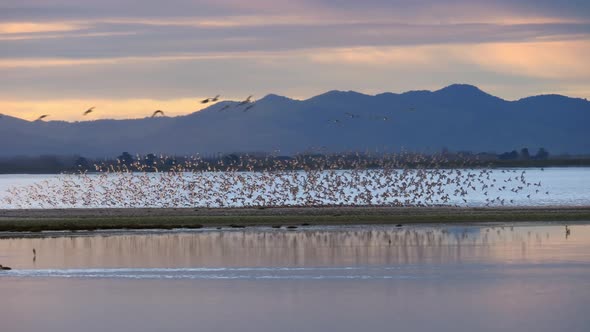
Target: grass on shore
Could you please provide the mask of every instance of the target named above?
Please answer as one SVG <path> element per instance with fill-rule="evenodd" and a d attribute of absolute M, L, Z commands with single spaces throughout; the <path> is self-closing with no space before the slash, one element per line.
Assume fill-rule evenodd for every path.
<path fill-rule="evenodd" d="M 123 216 L 43 218 L 0 218 L 0 232 L 30 232 L 53 231 L 81 231 L 127 229 L 168 229 L 179 228 L 196 229 L 204 227 L 227 227 L 272 226 L 327 225 L 396 224 L 421 223 L 452 223 L 481 222 L 570 221 L 590 221 L 590 209 L 569 209 L 543 210 L 537 211 L 528 209 L 503 211 L 482 209 L 478 210 L 451 211 L 445 212 L 427 210 L 409 214 L 373 214 L 369 215 L 353 214 L 297 215 L 250 215 L 230 216 L 208 215 L 186 216 Z"/>

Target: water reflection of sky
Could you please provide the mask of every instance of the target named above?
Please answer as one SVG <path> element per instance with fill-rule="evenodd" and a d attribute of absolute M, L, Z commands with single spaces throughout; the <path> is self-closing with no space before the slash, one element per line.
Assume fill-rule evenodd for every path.
<path fill-rule="evenodd" d="M 291 231 L 263 228 L 255 230 L 219 231 L 106 235 L 100 236 L 68 236 L 49 238 L 0 239 L 0 257 L 2 264 L 24 269 L 72 268 L 116 268 L 233 267 L 259 267 L 340 266 L 416 264 L 476 262 L 481 263 L 590 261 L 590 226 L 584 225 L 570 225 L 571 235 L 566 238 L 564 225 L 528 226 L 465 226 L 457 225 L 444 227 L 436 226 L 407 226 L 400 228 L 382 226 L 314 229 Z M 31 260 L 33 247 L 37 251 L 36 261 Z M 583 252 L 580 247 L 589 249 Z"/>
<path fill-rule="evenodd" d="M 210 231 L 187 233 L 12 239 L 0 239 L 0 263 L 18 268 L 17 273 L 0 277 L 2 331 L 258 331 L 357 331 L 361 330 L 442 331 L 586 331 L 590 323 L 587 312 L 590 302 L 590 225 L 572 225 L 570 236 L 566 238 L 564 225 L 526 225 L 513 226 L 459 226 L 445 227 L 413 226 L 400 229 L 388 227 L 352 227 L 339 230 L 332 228 L 303 231 L 265 230 Z M 138 276 L 150 274 L 149 278 L 129 278 L 116 276 Z M 32 247 L 37 249 L 37 260 L 32 260 Z M 343 276 L 367 276 L 371 278 L 339 278 Z M 240 278 L 219 278 L 235 275 Z M 89 275 L 106 273 L 98 277 Z"/>

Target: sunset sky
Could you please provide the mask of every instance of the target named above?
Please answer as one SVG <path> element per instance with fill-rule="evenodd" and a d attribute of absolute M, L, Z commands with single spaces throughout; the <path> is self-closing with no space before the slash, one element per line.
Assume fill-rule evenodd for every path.
<path fill-rule="evenodd" d="M 541 0 L 510 1 L 456 0 L 301 0 L 167 0 L 100 0 L 0 0 L 0 112 L 30 120 L 41 114 L 51 114 L 51 118 L 71 121 L 84 120 L 81 114 L 87 107 L 96 106 L 96 112 L 87 119 L 144 117 L 159 108 L 174 116 L 200 109 L 199 99 L 219 94 L 228 99 L 242 99 L 251 94 L 259 99 L 270 92 L 302 99 L 331 90 L 354 90 L 370 94 L 423 89 L 437 89 L 453 83 L 469 83 L 508 100 L 544 93 L 556 93 L 585 98 L 590 96 L 590 0 L 559 1 Z"/>

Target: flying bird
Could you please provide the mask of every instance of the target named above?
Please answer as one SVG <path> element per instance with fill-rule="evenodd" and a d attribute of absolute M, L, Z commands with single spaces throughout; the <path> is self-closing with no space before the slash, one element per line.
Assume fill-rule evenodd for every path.
<path fill-rule="evenodd" d="M 248 104 L 252 102 L 251 99 L 253 96 L 252 95 L 248 96 L 248 98 L 236 105 L 238 106 L 242 106 Z"/>
<path fill-rule="evenodd" d="M 201 101 L 202 104 L 206 104 L 210 102 L 215 102 L 219 100 L 220 95 L 216 95 L 216 96 L 211 98 L 207 98 Z"/>
<path fill-rule="evenodd" d="M 163 116 L 165 115 L 163 111 L 161 110 L 157 110 L 152 114 L 151 118 L 153 118 L 157 116 L 159 113 L 162 117 Z"/>
<path fill-rule="evenodd" d="M 217 111 L 220 112 L 225 110 L 229 108 L 230 106 L 231 105 L 226 105 L 224 106 Z"/>
<path fill-rule="evenodd" d="M 40 116 L 34 121 L 40 121 L 49 116 L 49 114 L 45 114 Z"/>
<path fill-rule="evenodd" d="M 83 113 L 84 117 L 85 116 L 91 113 L 95 108 L 96 107 L 92 107 L 90 108 Z"/>

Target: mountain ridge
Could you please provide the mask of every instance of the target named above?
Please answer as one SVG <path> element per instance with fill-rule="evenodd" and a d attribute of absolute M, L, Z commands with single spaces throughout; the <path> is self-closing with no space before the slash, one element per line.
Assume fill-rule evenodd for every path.
<path fill-rule="evenodd" d="M 286 155 L 308 150 L 311 146 L 325 146 L 332 152 L 373 149 L 387 147 L 391 150 L 402 148 L 419 151 L 437 151 L 441 149 L 500 152 L 525 147 L 532 149 L 543 147 L 553 153 L 590 153 L 590 133 L 585 124 L 590 123 L 590 102 L 583 99 L 551 94 L 532 96 L 510 101 L 493 96 L 472 85 L 454 84 L 435 91 L 419 90 L 397 94 L 388 92 L 371 95 L 350 91 L 333 90 L 304 100 L 298 100 L 271 93 L 255 102 L 254 107 L 247 110 L 235 101 L 223 101 L 196 112 L 174 117 L 144 118 L 119 120 L 105 119 L 77 122 L 49 121 L 32 122 L 5 115 L 0 118 L 0 156 L 55 154 L 77 154 L 94 157 L 111 156 L 127 151 L 134 153 L 164 153 L 175 154 L 244 152 L 282 150 Z"/>

